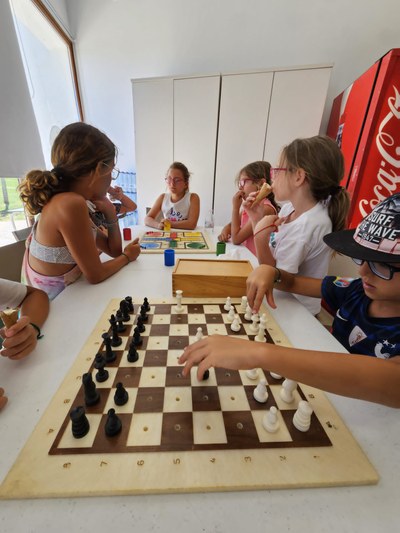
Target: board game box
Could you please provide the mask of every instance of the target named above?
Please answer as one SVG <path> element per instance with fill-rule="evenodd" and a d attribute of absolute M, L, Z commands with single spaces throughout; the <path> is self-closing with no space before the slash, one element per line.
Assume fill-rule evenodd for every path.
<path fill-rule="evenodd" d="M 206 230 L 198 231 L 174 230 L 169 231 L 153 230 L 144 233 L 139 240 L 142 253 L 161 253 L 166 249 L 170 248 L 175 249 L 177 253 L 216 253 L 216 247 Z"/>
<path fill-rule="evenodd" d="M 175 299 L 149 300 L 149 310 L 140 302 L 134 302 L 130 311 L 126 311 L 127 298 L 122 303 L 115 299 L 110 302 L 0 488 L 0 498 L 39 498 L 179 492 L 245 490 L 375 484 L 378 480 L 378 474 L 323 392 L 301 384 L 295 384 L 292 401 L 283 401 L 282 391 L 284 379 L 255 368 L 256 380 L 244 371 L 210 369 L 208 380 L 198 381 L 195 368 L 188 379 L 182 376 L 182 368 L 177 361 L 185 346 L 196 341 L 199 335 L 234 335 L 256 343 L 256 336 L 238 298 L 231 300 L 240 329 L 232 331 L 224 298 L 183 298 L 180 310 Z M 288 347 L 289 342 L 267 309 L 262 309 L 266 326 L 262 341 Z M 308 431 L 299 431 L 293 419 L 300 402 L 306 402 L 313 408 Z M 273 432 L 266 431 L 263 422 L 266 412 L 275 408 L 279 428 Z M 254 389 L 261 380 L 265 380 L 268 392 L 266 403 L 260 403 L 254 399 Z"/>

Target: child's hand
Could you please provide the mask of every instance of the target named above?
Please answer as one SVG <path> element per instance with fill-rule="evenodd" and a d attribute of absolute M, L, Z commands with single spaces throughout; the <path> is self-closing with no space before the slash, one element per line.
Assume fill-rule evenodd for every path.
<path fill-rule="evenodd" d="M 232 199 L 232 203 L 234 208 L 238 210 L 239 210 L 242 204 L 244 198 L 244 194 L 243 191 L 238 190 L 234 195 Z"/>
<path fill-rule="evenodd" d="M 3 356 L 14 360 L 21 359 L 33 351 L 37 343 L 37 331 L 30 323 L 30 318 L 27 316 L 23 316 L 14 325 L 9 328 L 4 328 L 0 330 L 0 335 L 3 339 L 3 346 L 0 354 Z"/>
<path fill-rule="evenodd" d="M 193 366 L 198 365 L 197 378 L 201 380 L 205 371 L 212 367 L 218 367 L 235 370 L 242 370 L 254 368 L 259 366 L 249 354 L 249 340 L 220 335 L 211 335 L 211 336 L 187 346 L 178 361 L 181 364 L 186 363 L 182 372 L 183 376 L 189 376 L 190 370 Z M 256 345 L 260 345 L 263 343 L 251 343 L 252 356 Z"/>
<path fill-rule="evenodd" d="M 123 190 L 121 187 L 117 186 L 110 186 L 107 192 L 112 200 L 116 200 L 121 201 L 122 198 L 124 194 L 123 195 Z"/>
<path fill-rule="evenodd" d="M 276 269 L 269 265 L 261 265 L 251 272 L 246 281 L 248 302 L 253 311 L 254 312 L 258 312 L 260 308 L 262 301 L 265 295 L 269 305 L 273 308 L 277 308 L 273 296 L 273 291 Z"/>
<path fill-rule="evenodd" d="M 124 248 L 124 252 L 127 256 L 128 254 L 129 259 L 131 262 L 137 259 L 141 252 L 141 249 L 139 244 L 139 240 L 140 239 L 136 238 Z"/>
<path fill-rule="evenodd" d="M 230 230 L 230 224 L 229 224 L 223 228 L 219 236 L 218 237 L 218 241 L 222 242 L 226 242 L 230 239 L 231 235 Z"/>
<path fill-rule="evenodd" d="M 0 410 L 5 406 L 8 400 L 6 396 L 4 394 L 4 389 L 2 388 L 0 388 Z"/>
<path fill-rule="evenodd" d="M 271 233 L 278 230 L 278 226 L 282 223 L 282 219 L 280 219 L 278 215 L 266 215 L 255 225 L 253 233 L 255 235 L 262 232 L 265 237 L 269 237 Z"/>
<path fill-rule="evenodd" d="M 102 213 L 103 213 L 107 220 L 114 220 L 116 217 L 116 212 L 114 204 L 113 204 L 107 196 L 103 196 L 105 197 L 94 198 L 90 200 L 95 204 L 96 210 Z"/>
<path fill-rule="evenodd" d="M 257 191 L 250 193 L 247 197 L 243 202 L 243 207 L 248 215 L 253 224 L 255 224 L 263 218 L 264 214 L 264 210 L 265 208 L 262 202 L 255 202 L 256 197 L 258 193 Z"/>

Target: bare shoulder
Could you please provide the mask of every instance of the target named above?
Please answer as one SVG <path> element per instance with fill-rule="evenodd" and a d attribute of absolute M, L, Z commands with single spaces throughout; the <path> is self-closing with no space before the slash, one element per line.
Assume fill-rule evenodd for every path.
<path fill-rule="evenodd" d="M 86 201 L 83 196 L 74 192 L 63 192 L 65 193 L 60 193 L 56 195 L 52 198 L 51 202 L 56 208 L 62 207 L 63 209 L 71 207 L 72 208 L 83 209 L 87 210 L 87 206 Z"/>

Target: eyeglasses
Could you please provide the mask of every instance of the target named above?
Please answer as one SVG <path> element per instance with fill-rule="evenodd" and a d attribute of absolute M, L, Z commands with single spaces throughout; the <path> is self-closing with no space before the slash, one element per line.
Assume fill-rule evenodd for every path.
<path fill-rule="evenodd" d="M 287 171 L 287 168 L 278 167 L 274 168 L 271 167 L 270 170 L 270 176 L 271 180 L 277 179 L 276 178 L 278 173 L 282 171 Z"/>
<path fill-rule="evenodd" d="M 166 177 L 165 180 L 168 184 L 178 184 L 184 182 L 184 179 L 182 178 L 176 178 Z"/>
<path fill-rule="evenodd" d="M 353 262 L 360 266 L 365 262 L 367 263 L 371 271 L 377 276 L 382 279 L 387 280 L 392 280 L 394 272 L 400 272 L 400 268 L 395 267 L 387 263 L 379 262 L 367 261 L 360 259 L 352 258 Z"/>
<path fill-rule="evenodd" d="M 111 172 L 111 178 L 112 180 L 116 180 L 119 177 L 120 171 L 118 168 L 114 167 L 113 168 Z M 112 166 L 104 162 L 102 162 L 102 164 L 109 168 Z"/>
<path fill-rule="evenodd" d="M 244 178 L 239 180 L 238 185 L 239 189 L 243 189 L 248 181 L 253 182 L 254 182 L 254 180 L 250 178 Z"/>

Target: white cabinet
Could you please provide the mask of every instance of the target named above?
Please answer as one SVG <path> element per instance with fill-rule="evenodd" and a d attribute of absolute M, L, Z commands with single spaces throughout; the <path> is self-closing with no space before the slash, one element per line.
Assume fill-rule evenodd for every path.
<path fill-rule="evenodd" d="M 183 162 L 192 173 L 191 190 L 199 194 L 201 201 L 199 225 L 203 225 L 205 217 L 210 208 L 214 208 L 216 225 L 226 224 L 231 218 L 231 200 L 235 190 L 235 177 L 241 168 L 252 161 L 267 160 L 273 165 L 277 163 L 282 146 L 290 142 L 297 137 L 307 137 L 318 134 L 330 78 L 331 66 L 325 66 L 191 77 L 175 77 L 132 80 L 133 92 L 138 208 L 140 224 L 147 209 L 165 189 L 163 178 L 170 163 L 175 160 Z"/>

